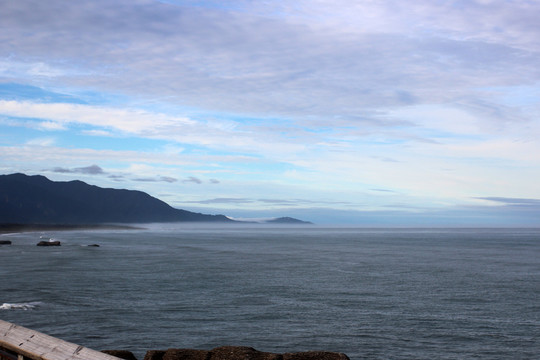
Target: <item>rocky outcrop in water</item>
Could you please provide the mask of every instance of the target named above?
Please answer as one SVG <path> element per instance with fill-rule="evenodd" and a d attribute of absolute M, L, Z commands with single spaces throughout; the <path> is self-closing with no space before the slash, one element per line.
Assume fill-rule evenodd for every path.
<path fill-rule="evenodd" d="M 11 241 L 7 240 L 0 240 L 0 245 L 11 245 L 12 243 Z"/>
<path fill-rule="evenodd" d="M 184 349 L 173 348 L 166 350 L 151 350 L 146 353 L 144 360 L 350 360 L 347 355 L 342 353 L 319 351 L 313 351 L 290 353 L 279 354 L 259 351 L 251 347 L 235 346 L 223 346 L 208 350 Z M 104 350 L 105 353 L 127 360 L 136 360 L 131 352 L 122 350 Z"/>
<path fill-rule="evenodd" d="M 37 243 L 37 246 L 61 246 L 61 242 L 59 241 L 52 241 L 48 240 L 50 241 L 41 241 Z"/>

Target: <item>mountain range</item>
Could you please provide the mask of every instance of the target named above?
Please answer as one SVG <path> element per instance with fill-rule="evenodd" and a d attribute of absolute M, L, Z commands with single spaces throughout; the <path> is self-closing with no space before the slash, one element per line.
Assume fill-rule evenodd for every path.
<path fill-rule="evenodd" d="M 0 224 L 100 224 L 123 223 L 178 222 L 213 222 L 234 223 L 238 222 L 224 215 L 210 215 L 174 208 L 164 202 L 141 191 L 98 187 L 78 180 L 63 182 L 52 181 L 42 175 L 35 175 L 31 176 L 20 173 L 6 175 L 0 175 Z M 287 217 L 266 220 L 266 223 L 283 224 L 308 224 L 310 223 Z"/>
<path fill-rule="evenodd" d="M 0 223 L 31 224 L 35 223 L 46 224 L 86 224 L 109 223 L 138 223 L 161 222 L 234 222 L 224 215 L 208 215 L 174 208 L 160 200 L 140 191 L 106 188 L 101 188 L 78 180 L 65 182 L 56 182 L 39 175 L 31 176 L 18 173 L 7 175 L 0 175 Z"/>

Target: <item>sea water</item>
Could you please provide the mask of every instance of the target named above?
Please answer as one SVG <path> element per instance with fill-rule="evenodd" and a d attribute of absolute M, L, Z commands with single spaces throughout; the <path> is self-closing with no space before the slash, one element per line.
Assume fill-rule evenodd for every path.
<path fill-rule="evenodd" d="M 52 233 L 23 233 L 0 236 L 1 240 L 11 240 L 13 244 L 0 246 L 0 318 L 94 349 L 129 349 L 141 360 L 150 349 L 185 348 L 209 349 L 224 345 L 252 346 L 258 350 L 278 353 L 317 350 L 344 352 L 352 359 L 540 359 L 540 229 L 376 229 L 304 227 L 226 226 L 203 227 L 184 224 L 153 224 L 137 230 L 68 231 Z M 36 247 L 40 237 L 52 237 L 62 242 L 61 247 Z"/>

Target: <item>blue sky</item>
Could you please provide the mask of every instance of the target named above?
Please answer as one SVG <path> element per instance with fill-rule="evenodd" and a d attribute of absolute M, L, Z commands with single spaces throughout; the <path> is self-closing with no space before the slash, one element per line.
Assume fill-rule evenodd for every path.
<path fill-rule="evenodd" d="M 318 223 L 397 226 L 540 226 L 540 2 L 523 0 L 413 1 L 382 0 L 378 1 L 320 0 L 302 1 L 182 1 L 176 0 L 0 1 L 0 173 L 42 174 L 54 180 L 80 179 L 99 186 L 142 190 L 178 208 L 242 218 L 293 216 Z"/>

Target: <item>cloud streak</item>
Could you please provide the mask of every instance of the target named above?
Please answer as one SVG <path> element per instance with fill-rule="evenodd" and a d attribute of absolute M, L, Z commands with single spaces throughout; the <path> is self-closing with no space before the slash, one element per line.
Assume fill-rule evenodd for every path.
<path fill-rule="evenodd" d="M 70 169 L 66 168 L 58 167 L 51 169 L 52 172 L 59 173 L 69 174 L 70 173 L 80 174 L 93 175 L 102 175 L 107 173 L 99 166 L 94 164 L 86 167 L 82 167 Z"/>
<path fill-rule="evenodd" d="M 183 183 L 188 183 L 201 184 L 204 182 L 201 179 L 191 176 L 186 179 L 182 180 Z"/>
<path fill-rule="evenodd" d="M 159 182 L 174 183 L 178 181 L 178 179 L 171 177 L 165 176 L 161 176 L 159 177 L 149 177 L 139 178 L 135 178 L 131 179 L 134 181 L 141 182 Z"/>
<path fill-rule="evenodd" d="M 478 197 L 478 199 L 485 200 L 498 203 L 500 204 L 512 206 L 534 206 L 539 208 L 540 210 L 540 199 L 534 199 L 516 198 L 494 197 Z"/>

